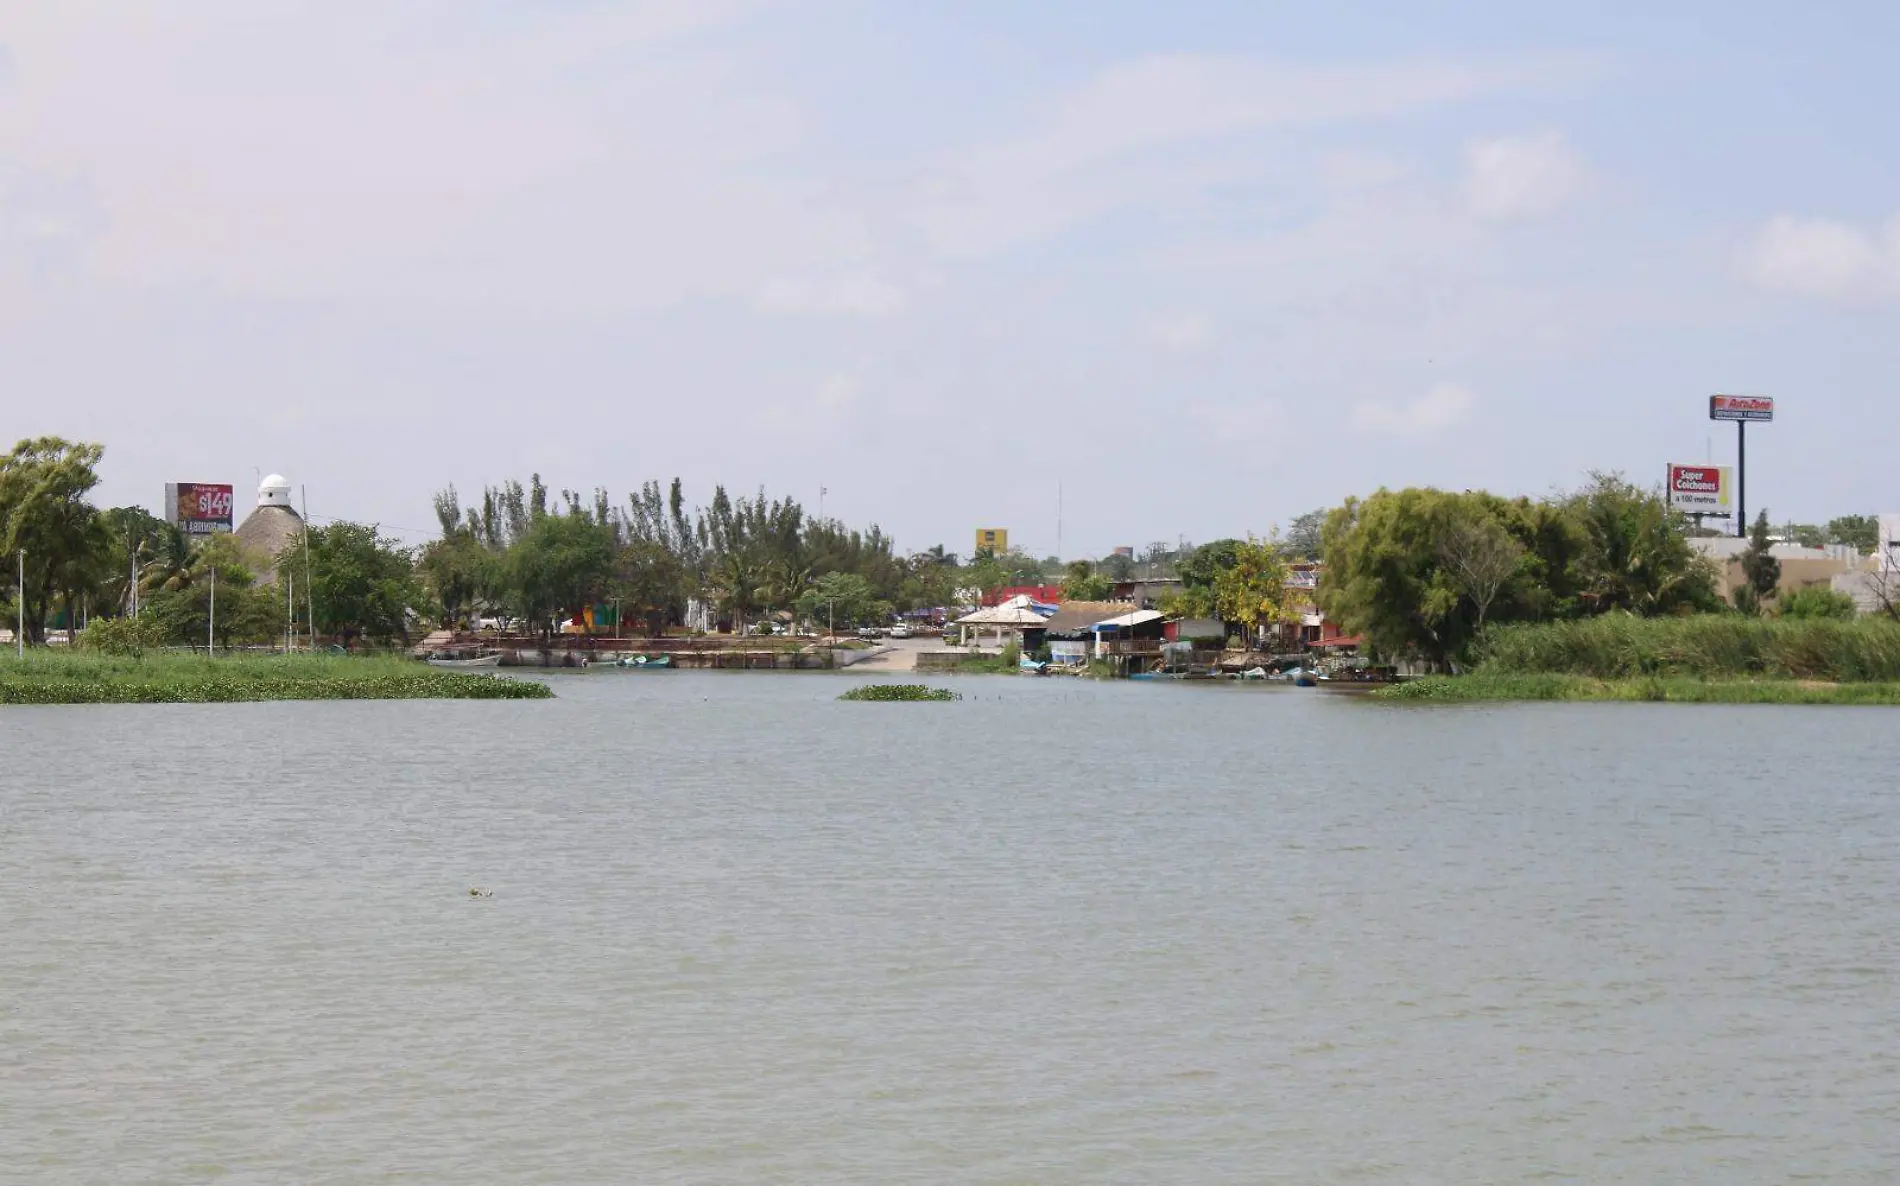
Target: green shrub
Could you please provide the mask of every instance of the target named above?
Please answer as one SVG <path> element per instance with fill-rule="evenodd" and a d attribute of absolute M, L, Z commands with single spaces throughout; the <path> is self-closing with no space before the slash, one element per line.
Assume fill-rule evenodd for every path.
<path fill-rule="evenodd" d="M 164 646 L 166 630 L 163 624 L 150 616 L 93 619 L 77 636 L 77 643 L 82 649 L 112 656 L 140 656 Z"/>
<path fill-rule="evenodd" d="M 866 684 L 850 690 L 837 697 L 842 701 L 888 702 L 936 702 L 961 700 L 960 694 L 951 690 L 915 684 Z"/>
<path fill-rule="evenodd" d="M 1791 619 L 1820 619 L 1851 620 L 1857 616 L 1856 602 L 1850 595 L 1826 587 L 1814 586 L 1792 591 L 1778 598 L 1778 612 L 1781 617 Z"/>

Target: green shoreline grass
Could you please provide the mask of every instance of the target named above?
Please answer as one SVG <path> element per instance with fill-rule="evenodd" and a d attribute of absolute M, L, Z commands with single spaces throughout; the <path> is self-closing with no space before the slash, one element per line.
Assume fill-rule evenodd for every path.
<path fill-rule="evenodd" d="M 0 657 L 0 705 L 235 702 L 303 700 L 476 699 L 544 699 L 554 694 L 543 683 L 442 670 L 402 658 L 316 655 L 239 655 L 211 658 L 193 654 L 165 653 L 125 657 L 66 651 L 30 651 L 24 658 Z"/>
<path fill-rule="evenodd" d="M 1796 705 L 1900 705 L 1900 682 L 1859 682 L 1837 683 L 1779 678 L 1757 679 L 1711 679 L 1649 676 L 1611 679 L 1559 674 L 1497 674 L 1481 672 L 1456 677 L 1428 677 L 1377 690 L 1371 696 L 1384 701 L 1439 703 L 1521 701 L 1596 701 Z"/>

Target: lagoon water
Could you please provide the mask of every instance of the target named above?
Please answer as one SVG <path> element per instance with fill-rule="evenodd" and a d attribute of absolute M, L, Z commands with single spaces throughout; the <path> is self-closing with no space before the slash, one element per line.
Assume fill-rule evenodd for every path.
<path fill-rule="evenodd" d="M 840 704 L 847 676 L 597 672 L 558 680 L 554 702 L 91 707 L 0 710 L 0 1181 L 11 1183 L 1522 1183 L 1891 1183 L 1900 1177 L 1900 792 L 1893 710 L 1628 705 L 1394 706 L 1297 689 L 965 678 L 957 705 Z"/>

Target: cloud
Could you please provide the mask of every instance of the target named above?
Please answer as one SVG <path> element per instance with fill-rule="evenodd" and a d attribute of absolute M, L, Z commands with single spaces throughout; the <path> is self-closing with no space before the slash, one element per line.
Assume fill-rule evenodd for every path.
<path fill-rule="evenodd" d="M 0 109 L 0 158 L 31 174 L 71 180 L 96 195 L 106 229 L 84 254 L 90 280 L 124 291 L 177 286 L 242 298 L 332 304 L 457 323 L 474 314 L 555 320 L 680 307 L 700 297 L 757 298 L 857 313 L 893 307 L 892 294 L 869 280 L 772 285 L 772 277 L 823 276 L 841 266 L 875 275 L 879 258 L 860 211 L 800 167 L 809 167 L 810 115 L 802 104 L 766 88 L 751 66 L 753 29 L 741 7 L 723 0 L 659 0 L 615 5 L 471 6 L 439 0 L 353 10 L 346 20 L 282 0 L 206 3 L 156 14 L 113 6 L 48 5 L 9 21 L 8 46 L 21 68 Z"/>
<path fill-rule="evenodd" d="M 1475 398 L 1469 390 L 1456 384 L 1442 383 L 1434 386 L 1420 398 L 1404 403 L 1390 401 L 1361 403 L 1353 410 L 1353 426 L 1359 430 L 1413 437 L 1431 436 L 1468 418 L 1475 404 Z"/>
<path fill-rule="evenodd" d="M 1206 315 L 1195 312 L 1182 312 L 1158 317 L 1150 321 L 1146 328 L 1146 334 L 1149 340 L 1166 349 L 1184 352 L 1197 351 L 1206 347 L 1212 339 L 1213 329 L 1211 321 Z"/>
<path fill-rule="evenodd" d="M 907 300 L 904 290 L 872 274 L 860 273 L 817 280 L 777 277 L 765 282 L 754 295 L 754 306 L 764 312 L 800 315 L 878 318 L 895 315 L 905 308 Z"/>
<path fill-rule="evenodd" d="M 981 256 L 1058 232 L 1070 225 L 1143 202 L 1259 174 L 1264 167 L 1258 154 L 1232 151 L 1231 138 L 1268 132 L 1380 120 L 1526 86 L 1563 72 L 1566 63 L 1556 59 L 1500 65 L 1421 60 L 1314 66 L 1275 64 L 1212 55 L 1166 55 L 1116 65 L 1052 103 L 1022 136 L 941 159 L 914 196 L 909 218 L 938 252 L 951 257 Z M 1157 153 L 1203 153 L 1156 168 Z"/>
<path fill-rule="evenodd" d="M 856 376 L 846 372 L 836 372 L 825 377 L 820 383 L 816 392 L 815 403 L 820 410 L 826 412 L 841 412 L 852 404 L 860 393 L 861 385 Z"/>
<path fill-rule="evenodd" d="M 1900 214 L 1878 229 L 1823 218 L 1800 219 L 1789 216 L 1777 217 L 1761 228 L 1741 250 L 1737 263 L 1741 277 L 1763 289 L 1816 298 L 1849 301 L 1900 298 Z"/>
<path fill-rule="evenodd" d="M 1466 147 L 1464 193 L 1469 208 L 1479 219 L 1502 222 L 1547 218 L 1578 197 L 1590 178 L 1586 165 L 1560 132 L 1548 131 L 1526 136 L 1475 141 Z"/>

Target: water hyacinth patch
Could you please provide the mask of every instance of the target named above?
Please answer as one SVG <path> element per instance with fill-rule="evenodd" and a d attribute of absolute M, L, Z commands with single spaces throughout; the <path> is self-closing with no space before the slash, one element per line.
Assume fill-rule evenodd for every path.
<path fill-rule="evenodd" d="M 428 668 L 412 661 L 392 657 L 237 655 L 214 658 L 185 653 L 120 656 L 81 652 L 39 651 L 20 659 L 0 658 L 0 704 L 186 703 L 350 699 L 546 699 L 553 693 L 542 683 Z"/>
<path fill-rule="evenodd" d="M 837 698 L 842 701 L 900 702 L 939 702 L 961 700 L 961 695 L 955 691 L 916 684 L 868 684 L 847 691 Z"/>

